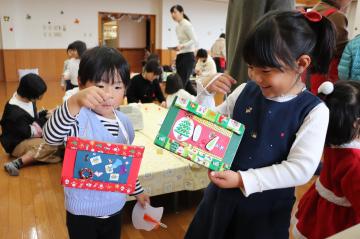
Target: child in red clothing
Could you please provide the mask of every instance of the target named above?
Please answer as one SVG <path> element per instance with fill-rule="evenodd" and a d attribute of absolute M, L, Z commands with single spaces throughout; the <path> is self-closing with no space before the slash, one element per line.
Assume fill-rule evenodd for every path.
<path fill-rule="evenodd" d="M 330 111 L 330 116 L 325 148 L 324 155 L 324 163 L 320 176 L 299 202 L 297 213 L 295 215 L 294 238 L 309 238 L 313 239 L 329 237 L 356 224 L 360 223 L 360 113 L 360 82 L 354 81 L 339 81 L 334 85 L 329 82 L 323 83 L 319 88 L 319 94 L 324 96 L 324 100 Z"/>

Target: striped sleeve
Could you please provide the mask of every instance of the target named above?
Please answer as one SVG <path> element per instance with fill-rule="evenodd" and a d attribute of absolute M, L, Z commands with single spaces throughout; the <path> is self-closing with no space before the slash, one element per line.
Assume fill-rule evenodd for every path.
<path fill-rule="evenodd" d="M 77 122 L 75 117 L 71 116 L 68 109 L 66 100 L 65 103 L 56 109 L 53 114 L 44 126 L 43 131 L 43 135 L 46 142 L 51 145 L 62 145 L 68 135 L 77 136 L 78 134 L 78 127 Z"/>
<path fill-rule="evenodd" d="M 134 191 L 131 195 L 130 193 L 130 196 L 135 196 L 140 194 L 144 192 L 144 190 L 140 183 L 139 179 L 137 179 L 136 182 L 136 186 Z"/>

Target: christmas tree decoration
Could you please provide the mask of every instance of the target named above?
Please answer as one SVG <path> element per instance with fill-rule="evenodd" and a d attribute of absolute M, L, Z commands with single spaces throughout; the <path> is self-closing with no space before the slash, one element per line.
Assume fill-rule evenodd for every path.
<path fill-rule="evenodd" d="M 175 99 L 169 110 L 167 115 L 154 142 L 157 145 L 165 149 L 182 157 L 204 166 L 212 170 L 221 171 L 230 169 L 233 160 L 244 133 L 245 127 L 240 123 L 235 121 L 224 115 L 215 112 L 194 102 L 181 98 L 175 98 Z"/>

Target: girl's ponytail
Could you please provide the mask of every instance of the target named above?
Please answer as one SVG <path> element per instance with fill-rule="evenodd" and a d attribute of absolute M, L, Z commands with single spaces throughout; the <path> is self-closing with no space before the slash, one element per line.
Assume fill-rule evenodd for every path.
<path fill-rule="evenodd" d="M 316 36 L 316 44 L 312 56 L 313 64 L 311 69 L 313 73 L 318 73 L 323 74 L 328 72 L 328 69 L 336 48 L 336 31 L 334 26 L 332 22 L 325 17 L 320 15 L 320 13 L 314 11 L 310 11 L 312 12 L 303 13 L 303 15 L 307 20 L 310 26 L 314 32 Z"/>
<path fill-rule="evenodd" d="M 190 20 L 188 16 L 184 13 L 183 12 L 183 17 L 190 22 Z"/>

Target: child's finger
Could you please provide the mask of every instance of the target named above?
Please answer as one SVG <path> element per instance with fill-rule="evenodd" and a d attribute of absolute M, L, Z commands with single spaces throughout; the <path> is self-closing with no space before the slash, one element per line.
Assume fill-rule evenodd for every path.
<path fill-rule="evenodd" d="M 230 82 L 228 83 L 234 84 L 238 83 L 237 82 L 234 78 L 227 73 L 226 73 L 222 75 L 224 79 L 225 78 Z"/>
<path fill-rule="evenodd" d="M 216 87 L 220 88 L 222 90 L 227 93 L 231 91 L 231 85 L 228 85 L 227 82 L 222 81 L 218 81 L 217 83 L 216 81 Z"/>
<path fill-rule="evenodd" d="M 225 179 L 226 177 L 226 172 L 217 172 L 213 171 L 212 173 L 211 171 L 211 176 L 217 179 Z"/>

